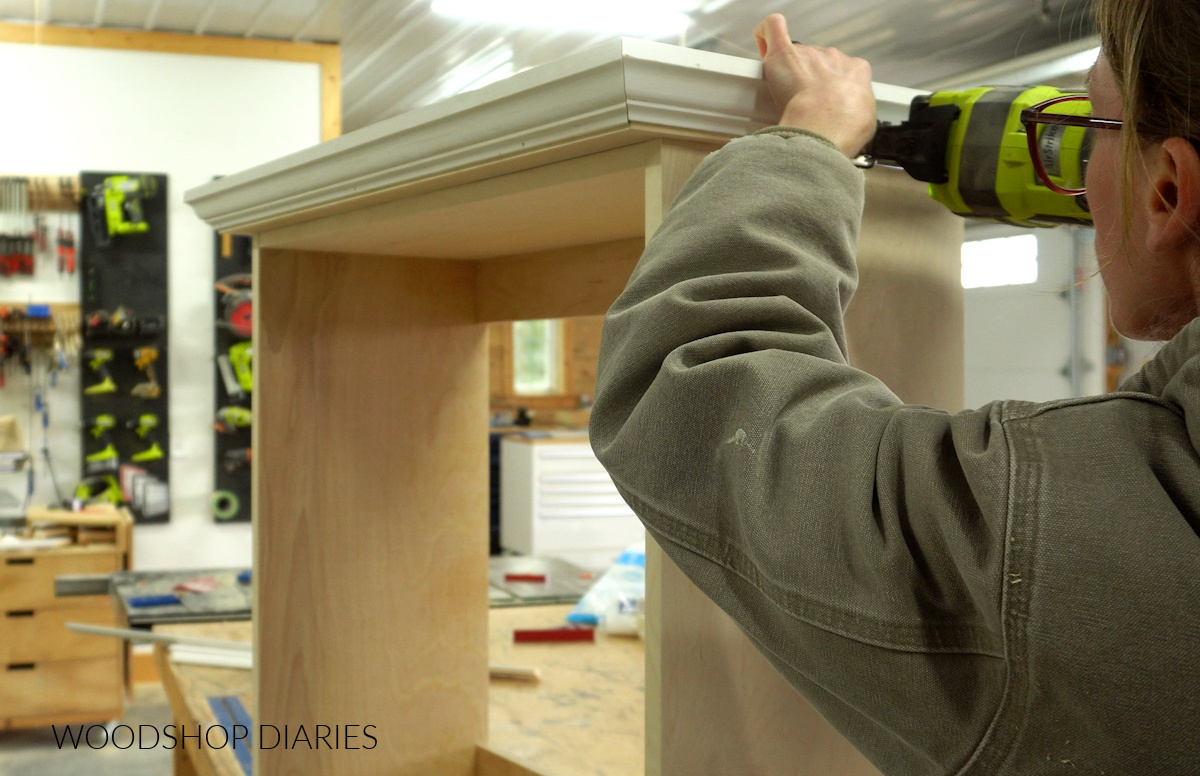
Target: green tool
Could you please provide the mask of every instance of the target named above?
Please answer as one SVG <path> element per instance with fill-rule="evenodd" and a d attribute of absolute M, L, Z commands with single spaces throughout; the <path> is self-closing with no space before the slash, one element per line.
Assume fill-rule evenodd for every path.
<path fill-rule="evenodd" d="M 110 414 L 101 414 L 84 424 L 94 438 L 102 442 L 106 445 L 101 449 L 85 456 L 86 471 L 90 474 L 102 471 L 118 469 L 120 462 L 119 455 L 111 439 L 110 433 L 116 426 L 116 418 Z"/>
<path fill-rule="evenodd" d="M 107 362 L 112 361 L 114 357 L 113 350 L 106 348 L 96 348 L 86 352 L 84 357 L 89 358 L 89 367 L 101 377 L 101 382 L 85 388 L 83 393 L 90 395 L 113 393 L 117 391 L 117 386 L 113 380 L 111 374 L 106 366 Z"/>
<path fill-rule="evenodd" d="M 908 120 L 898 125 L 881 125 L 864 153 L 870 163 L 900 166 L 915 179 L 930 183 L 930 196 L 960 216 L 995 220 L 1022 226 L 1091 225 L 1092 219 L 1085 197 L 1056 193 L 1040 181 L 1029 147 L 1027 132 L 1021 118 L 1022 111 L 1070 93 L 1050 86 L 1027 87 L 981 87 L 964 91 L 944 91 L 914 98 Z M 1063 124 L 1041 126 L 1035 141 L 1042 165 L 1059 184 L 1069 188 L 1082 188 L 1095 130 Z M 1071 100 L 1055 105 L 1050 111 L 1073 117 L 1090 115 L 1091 105 L 1087 100 Z"/>
<path fill-rule="evenodd" d="M 150 413 L 139 415 L 137 421 L 130 421 L 126 424 L 128 428 L 133 428 L 138 437 L 149 444 L 148 447 L 132 455 L 131 460 L 135 462 L 142 462 L 162 459 L 165 455 L 153 431 L 159 426 L 159 419 L 157 415 Z"/>
<path fill-rule="evenodd" d="M 214 427 L 218 432 L 231 434 L 240 428 L 249 428 L 252 424 L 252 411 L 248 408 L 237 406 L 226 406 L 217 411 Z"/>
<path fill-rule="evenodd" d="M 93 188 L 87 199 L 88 216 L 98 247 L 109 247 L 114 236 L 130 235 L 148 232 L 151 228 L 143 213 L 143 200 L 157 195 L 158 187 L 155 179 L 148 176 L 117 175 L 107 177 Z"/>
<path fill-rule="evenodd" d="M 235 373 L 239 387 L 246 393 L 252 392 L 253 385 L 252 372 L 253 350 L 250 342 L 241 342 L 229 348 L 229 359 Z"/>
<path fill-rule="evenodd" d="M 111 475 L 89 477 L 80 482 L 74 493 L 74 497 L 85 504 L 107 502 L 118 506 L 123 503 L 123 497 L 117 480 Z"/>
<path fill-rule="evenodd" d="M 212 509 L 215 517 L 220 520 L 228 520 L 236 516 L 240 510 L 240 500 L 236 493 L 229 491 L 218 491 L 213 494 L 212 503 Z"/>

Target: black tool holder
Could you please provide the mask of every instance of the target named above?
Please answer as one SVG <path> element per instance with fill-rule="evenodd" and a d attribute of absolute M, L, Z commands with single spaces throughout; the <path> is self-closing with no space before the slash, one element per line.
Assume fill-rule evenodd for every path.
<path fill-rule="evenodd" d="M 169 482 L 170 441 L 168 407 L 168 259 L 167 176 L 132 172 L 85 172 L 81 174 L 81 248 L 79 256 L 80 297 L 83 320 L 83 349 L 81 356 L 82 473 L 85 480 L 113 476 L 124 491 L 130 509 L 137 523 L 166 523 L 170 517 Z M 150 193 L 140 198 L 130 216 L 147 222 L 149 230 L 134 234 L 107 234 L 100 220 L 105 218 L 102 196 L 89 196 L 102 190 L 106 179 L 118 175 L 142 178 Z M 104 380 L 102 374 L 88 366 L 96 349 L 111 349 L 113 358 L 105 364 L 117 390 L 93 395 L 86 390 Z M 110 438 L 119 455 L 119 468 L 89 469 L 88 456 L 105 447 Z M 86 425 L 101 415 L 112 415 L 117 422 L 106 438 L 96 439 Z M 136 366 L 134 352 L 140 348 L 156 348 L 158 356 L 152 363 L 153 381 L 147 371 Z M 139 438 L 136 428 L 142 415 L 155 415 L 158 426 Z M 133 456 L 149 449 L 156 442 L 164 455 L 156 460 L 133 461 Z M 155 382 L 159 385 L 156 398 L 134 395 L 134 387 Z"/>
<path fill-rule="evenodd" d="M 250 341 L 246 327 L 253 290 L 248 281 L 252 271 L 252 241 L 250 237 L 214 234 L 214 277 L 219 282 L 233 277 L 235 281 L 223 290 L 215 288 L 215 354 L 219 362 L 214 366 L 217 427 L 215 434 L 215 490 L 212 503 L 214 520 L 219 523 L 246 522 L 251 521 L 251 476 L 252 458 L 244 454 L 251 449 L 251 426 L 239 426 L 220 422 L 220 411 L 231 407 L 250 410 L 252 406 L 252 392 L 240 389 L 232 395 L 228 390 L 219 360 L 223 357 L 228 358 L 231 348 Z"/>

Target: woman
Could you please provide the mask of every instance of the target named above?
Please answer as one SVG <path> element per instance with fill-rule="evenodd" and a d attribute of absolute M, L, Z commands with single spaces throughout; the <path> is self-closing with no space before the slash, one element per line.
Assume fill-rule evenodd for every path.
<path fill-rule="evenodd" d="M 1173 340 L 1117 394 L 1041 404 L 1002 402 L 955 415 L 902 405 L 880 382 L 846 365 L 842 313 L 857 280 L 853 254 L 864 196 L 861 173 L 847 160 L 870 139 L 875 123 L 869 65 L 839 52 L 792 44 L 783 18 L 772 14 L 756 31 L 767 81 L 782 113 L 781 126 L 732 142 L 704 162 L 684 188 L 606 320 L 591 433 L 597 454 L 648 529 L 686 574 L 731 615 L 784 676 L 888 776 L 942 774 L 1197 774 L 1200 767 L 1200 321 L 1200 167 L 1188 114 L 1200 51 L 1200 8 L 1184 0 L 1096 0 L 1104 52 L 1090 76 L 1095 116 L 1125 119 L 1122 131 L 1099 132 L 1086 182 L 1114 322 L 1127 336 Z"/>

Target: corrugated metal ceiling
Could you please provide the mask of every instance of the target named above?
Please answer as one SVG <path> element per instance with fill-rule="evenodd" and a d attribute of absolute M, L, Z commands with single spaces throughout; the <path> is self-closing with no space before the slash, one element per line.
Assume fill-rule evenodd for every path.
<path fill-rule="evenodd" d="M 781 0 L 772 4 L 755 0 L 698 0 L 684 44 L 733 55 L 758 57 L 751 30 L 770 11 L 784 12 L 795 35 L 804 42 L 839 48 L 872 61 L 876 80 L 916 87 L 1090 35 L 1089 0 Z M 596 44 L 610 36 L 460 21 L 433 13 L 429 0 L 345 0 L 343 38 L 344 127 L 353 129 L 440 99 L 457 87 L 479 77 L 492 65 L 501 73 L 533 67 Z M 504 62 L 511 50 L 511 64 Z"/>
<path fill-rule="evenodd" d="M 348 131 L 444 98 L 452 93 L 582 50 L 615 35 L 462 20 L 435 13 L 429 0 L 25 0 L 0 0 L 0 19 L 284 39 L 342 42 L 344 129 Z M 685 35 L 665 40 L 732 55 L 755 57 L 752 29 L 768 12 L 779 11 L 788 17 L 794 34 L 806 43 L 835 47 L 872 61 L 876 80 L 908 86 L 921 86 L 1089 36 L 1088 0 L 780 0 L 678 0 L 692 21 Z M 640 0 L 640 7 L 649 7 L 657 0 Z M 494 7 L 504 8 L 504 0 L 493 0 Z"/>
<path fill-rule="evenodd" d="M 199 34 L 224 35 L 294 40 L 341 41 L 341 0 L 0 0 L 0 20 L 27 22 L 37 21 L 64 25 L 169 31 Z"/>

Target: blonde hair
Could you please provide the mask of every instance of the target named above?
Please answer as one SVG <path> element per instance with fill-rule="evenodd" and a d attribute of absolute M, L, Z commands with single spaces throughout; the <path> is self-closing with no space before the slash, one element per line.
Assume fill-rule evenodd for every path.
<path fill-rule="evenodd" d="M 1122 159 L 1122 203 L 1127 234 L 1132 216 L 1132 201 L 1137 162 L 1145 144 L 1177 136 L 1193 140 L 1191 108 L 1194 101 L 1200 107 L 1200 79 L 1193 79 L 1193 71 L 1200 62 L 1200 4 L 1192 0 L 1095 0 L 1094 13 L 1104 54 L 1112 71 L 1115 84 L 1123 100 Z"/>

